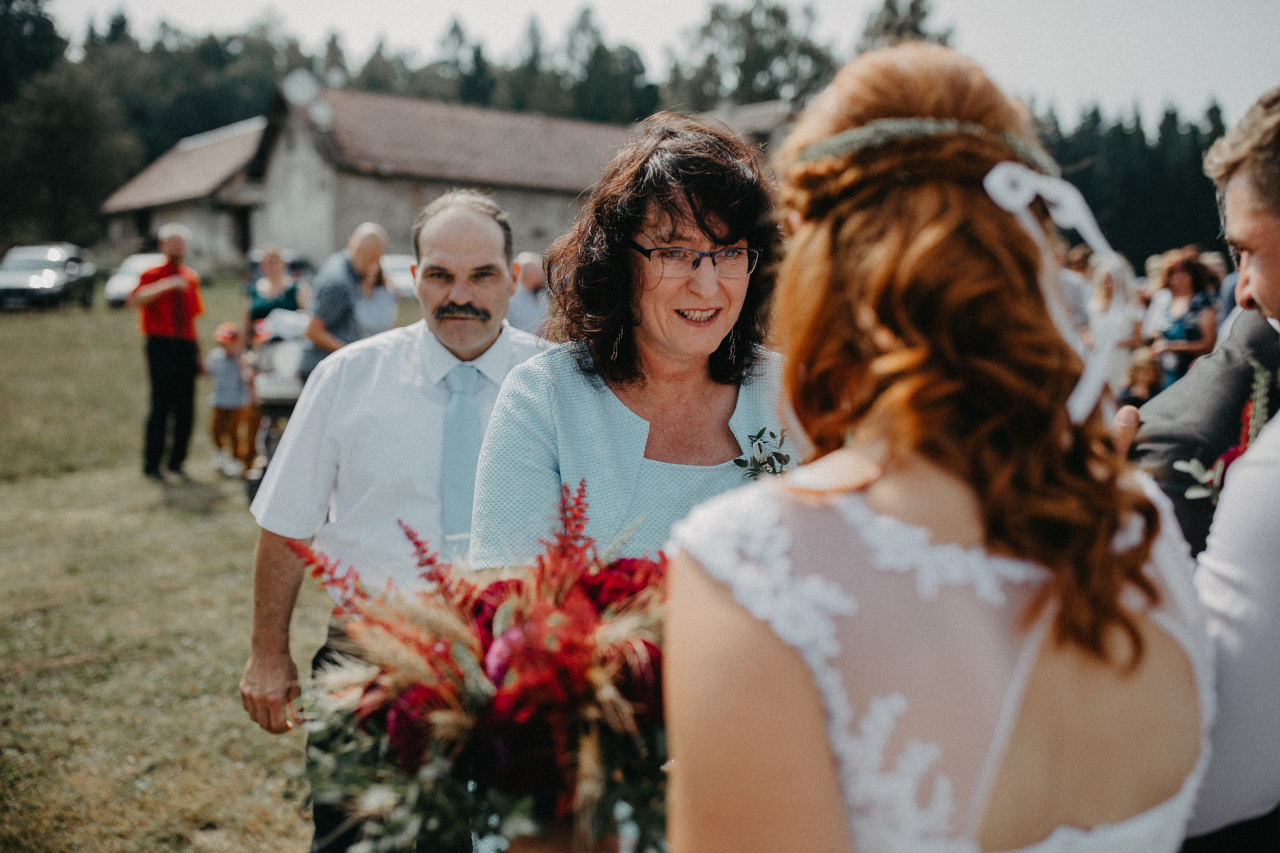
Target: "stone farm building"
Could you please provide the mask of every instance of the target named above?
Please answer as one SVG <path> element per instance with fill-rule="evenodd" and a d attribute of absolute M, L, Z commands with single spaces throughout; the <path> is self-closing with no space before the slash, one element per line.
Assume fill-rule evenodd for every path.
<path fill-rule="evenodd" d="M 246 168 L 257 153 L 268 121 L 258 117 L 183 139 L 106 199 L 101 208 L 108 222 L 108 239 L 115 245 L 136 249 L 149 240 L 162 223 L 174 221 L 187 225 L 193 233 L 191 253 L 211 260 L 228 261 L 240 259 L 251 245 L 253 212 L 261 202 L 261 190 L 246 178 Z"/>
<path fill-rule="evenodd" d="M 196 232 L 193 250 L 221 261 L 269 243 L 319 263 L 343 246 L 354 227 L 364 221 L 376 221 L 389 231 L 389 253 L 411 253 L 410 230 L 420 208 L 449 189 L 472 186 L 487 191 L 512 219 L 516 251 L 541 251 L 569 228 L 588 189 L 630 133 L 625 127 L 350 90 L 318 89 L 302 104 L 278 94 L 269 115 L 183 140 L 112 195 L 104 205 L 113 243 L 152 235 L 163 221 L 182 220 Z"/>

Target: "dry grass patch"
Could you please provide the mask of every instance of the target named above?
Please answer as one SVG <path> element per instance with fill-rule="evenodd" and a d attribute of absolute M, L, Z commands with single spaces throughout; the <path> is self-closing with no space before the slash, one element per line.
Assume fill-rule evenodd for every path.
<path fill-rule="evenodd" d="M 273 738 L 251 723 L 239 703 L 237 685 L 248 651 L 252 553 L 256 530 L 238 483 L 222 480 L 211 468 L 206 379 L 197 389 L 197 419 L 188 466 L 197 483 L 160 487 L 140 477 L 140 456 L 148 386 L 135 311 L 90 310 L 0 313 L 0 448 L 0 725 L 0 852 L 306 851 L 310 836 L 301 732 Z M 330 600 L 320 588 L 306 583 L 295 620 L 294 652 L 303 669 L 323 640 Z M 206 352 L 216 323 L 243 318 L 241 289 L 222 282 L 205 290 L 207 313 L 199 323 Z M 401 303 L 400 324 L 418 319 L 417 304 Z"/>
<path fill-rule="evenodd" d="M 310 834 L 299 732 L 275 738 L 254 727 L 241 708 L 236 687 L 246 655 L 251 601 L 250 564 L 256 530 L 237 484 L 216 480 L 209 470 L 192 486 L 154 487 L 131 466 L 0 484 L 0 530 L 5 530 L 0 560 L 0 674 L 0 849 L 8 851 L 305 850 Z M 321 643 L 329 601 L 321 590 L 305 585 L 295 635 L 295 656 L 304 662 Z"/>

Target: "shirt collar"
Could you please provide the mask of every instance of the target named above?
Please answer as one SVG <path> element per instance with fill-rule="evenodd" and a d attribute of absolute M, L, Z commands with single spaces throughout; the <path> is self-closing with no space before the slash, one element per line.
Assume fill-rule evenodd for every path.
<path fill-rule="evenodd" d="M 423 320 L 418 322 L 424 366 L 427 378 L 433 384 L 439 384 L 453 368 L 462 362 L 439 341 Z M 499 336 L 483 354 L 470 362 L 484 376 L 497 386 L 501 386 L 509 367 L 509 353 L 511 336 L 508 332 L 509 326 L 504 318 Z"/>

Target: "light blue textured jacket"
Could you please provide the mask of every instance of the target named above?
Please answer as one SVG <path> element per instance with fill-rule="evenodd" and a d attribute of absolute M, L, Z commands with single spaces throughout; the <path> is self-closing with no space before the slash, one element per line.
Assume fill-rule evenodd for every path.
<path fill-rule="evenodd" d="M 573 489 L 585 479 L 590 520 L 586 531 L 603 551 L 627 535 L 618 556 L 655 555 L 665 544 L 672 526 L 701 501 L 745 483 L 743 469 L 729 462 L 713 466 L 680 465 L 644 459 L 649 423 L 630 410 L 598 377 L 587 377 L 577 368 L 572 344 L 563 344 L 532 358 L 511 371 L 499 392 L 480 455 L 473 512 L 470 562 L 475 569 L 527 563 L 541 549 L 536 540 L 551 536 L 562 483 Z M 755 375 L 742 385 L 729 425 L 744 455 L 751 450 L 748 437 L 764 427 L 780 433 L 781 358 L 768 352 L 758 362 Z M 790 433 L 782 451 L 792 453 L 792 465 L 799 461 Z"/>

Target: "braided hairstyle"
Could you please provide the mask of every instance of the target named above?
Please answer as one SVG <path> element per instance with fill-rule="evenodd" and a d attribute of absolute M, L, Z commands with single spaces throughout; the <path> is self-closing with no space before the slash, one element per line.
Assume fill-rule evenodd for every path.
<path fill-rule="evenodd" d="M 1142 571 L 1158 528 L 1157 510 L 1140 490 L 1119 480 L 1126 465 L 1116 456 L 1107 426 L 1097 409 L 1080 425 L 1072 425 L 1065 404 L 1082 372 L 1082 362 L 1053 324 L 1037 281 L 1041 254 L 1033 238 L 986 194 L 982 179 L 994 165 L 1038 148 L 1026 110 L 1005 96 L 976 64 L 941 46 L 910 44 L 864 55 L 846 67 L 804 114 L 777 157 L 783 213 L 794 227 L 779 275 L 773 331 L 786 358 L 785 393 L 820 456 L 839 448 L 849 433 L 885 439 L 892 456 L 916 453 L 968 483 L 979 499 L 987 547 L 1041 564 L 1053 573 L 1049 593 L 1061 603 L 1055 627 L 1057 639 L 1109 661 L 1109 632 L 1117 626 L 1130 641 L 1128 663 L 1137 665 L 1143 646 L 1136 625 L 1119 601 L 1130 583 L 1154 603 L 1158 592 Z M 893 140 L 828 156 L 805 157 L 806 149 L 836 134 L 880 119 L 914 117 L 953 120 L 964 128 Z M 1135 516 L 1145 522 L 1142 535 L 1116 551 L 1112 544 Z M 1017 152 L 1006 135 L 1018 135 Z"/>

